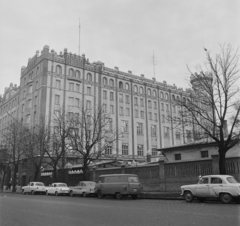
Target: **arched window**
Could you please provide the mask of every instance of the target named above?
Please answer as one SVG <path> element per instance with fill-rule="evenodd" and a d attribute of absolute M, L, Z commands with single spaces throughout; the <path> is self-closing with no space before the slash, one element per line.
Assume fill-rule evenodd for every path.
<path fill-rule="evenodd" d="M 88 73 L 87 75 L 87 79 L 88 81 L 92 81 L 92 74 Z"/>
<path fill-rule="evenodd" d="M 81 78 L 80 75 L 80 71 L 76 70 L 75 74 L 76 72 L 76 78 L 80 79 Z"/>
<path fill-rule="evenodd" d="M 176 97 L 177 101 L 179 101 L 179 96 Z"/>
<path fill-rule="evenodd" d="M 58 74 L 62 74 L 62 67 L 59 65 L 57 65 L 56 68 L 56 73 Z"/>
<path fill-rule="evenodd" d="M 125 83 L 125 89 L 128 90 L 129 90 L 129 84 L 127 83 Z"/>
<path fill-rule="evenodd" d="M 24 85 L 26 85 L 26 76 L 24 79 Z"/>
<path fill-rule="evenodd" d="M 108 84 L 108 82 L 106 77 L 104 77 L 103 80 L 103 84 L 106 85 Z"/>
<path fill-rule="evenodd" d="M 30 85 L 28 89 L 28 93 L 32 93 L 32 85 Z"/>
<path fill-rule="evenodd" d="M 152 90 L 148 89 L 148 95 L 151 96 L 151 91 Z"/>
<path fill-rule="evenodd" d="M 168 94 L 166 92 L 165 97 L 165 99 L 168 100 Z"/>
<path fill-rule="evenodd" d="M 153 96 L 156 97 L 156 90 L 153 91 Z"/>
<path fill-rule="evenodd" d="M 160 95 L 161 99 L 165 98 L 164 97 L 163 92 L 161 92 Z"/>
<path fill-rule="evenodd" d="M 119 84 L 119 88 L 122 89 L 123 89 L 123 82 L 120 81 Z"/>
<path fill-rule="evenodd" d="M 113 79 L 110 79 L 109 82 L 110 86 L 113 87 L 114 87 L 114 83 Z"/>
<path fill-rule="evenodd" d="M 172 98 L 175 102 L 175 95 L 172 95 Z"/>
<path fill-rule="evenodd" d="M 138 92 L 138 88 L 135 84 L 134 88 L 134 92 Z"/>
<path fill-rule="evenodd" d="M 70 67 L 69 72 L 69 76 L 71 77 L 75 77 L 74 74 L 73 68 L 72 70 Z"/>
<path fill-rule="evenodd" d="M 140 93 L 143 94 L 144 92 L 143 91 L 143 87 L 140 87 Z"/>

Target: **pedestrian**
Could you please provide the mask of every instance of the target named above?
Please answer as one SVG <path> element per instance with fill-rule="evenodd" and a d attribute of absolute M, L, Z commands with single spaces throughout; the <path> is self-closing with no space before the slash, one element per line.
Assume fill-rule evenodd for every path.
<path fill-rule="evenodd" d="M 9 181 L 8 186 L 8 190 L 12 189 L 11 188 L 11 181 Z"/>

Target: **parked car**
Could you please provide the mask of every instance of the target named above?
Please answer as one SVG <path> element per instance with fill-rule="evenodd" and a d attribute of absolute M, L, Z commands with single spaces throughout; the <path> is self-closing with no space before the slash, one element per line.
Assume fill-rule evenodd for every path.
<path fill-rule="evenodd" d="M 52 184 L 48 187 L 46 187 L 46 195 L 52 195 L 50 194 L 58 196 L 61 195 L 69 195 L 69 188 L 66 183 L 54 183 Z"/>
<path fill-rule="evenodd" d="M 41 194 L 45 194 L 46 190 L 45 185 L 41 182 L 30 182 L 27 186 L 23 186 L 22 189 L 22 194 L 24 195 L 30 193 L 33 195 L 38 194 L 36 193 Z"/>
<path fill-rule="evenodd" d="M 96 183 L 92 181 L 82 181 L 78 183 L 79 184 L 73 187 L 70 187 L 70 196 L 73 196 L 71 197 L 78 195 L 82 195 L 80 196 L 86 197 L 90 195 L 96 195 L 94 188 L 95 188 Z"/>
<path fill-rule="evenodd" d="M 142 192 L 143 188 L 139 181 L 139 179 L 137 175 L 131 174 L 112 174 L 108 175 L 101 175 L 99 178 L 99 182 L 96 184 L 95 189 L 96 193 L 97 193 L 99 198 L 102 198 L 107 195 L 111 195 L 115 197 L 113 198 L 120 199 L 124 196 L 129 196 L 129 195 L 134 199 L 136 199 Z"/>
<path fill-rule="evenodd" d="M 234 177 L 229 175 L 208 175 L 206 176 L 201 177 L 200 175 L 198 184 L 188 185 L 181 186 L 181 195 L 184 196 L 185 200 L 188 202 L 192 202 L 194 198 L 198 198 L 197 199 L 202 202 L 206 200 L 204 199 L 211 198 L 220 198 L 220 200 L 224 203 L 231 203 L 234 198 L 238 198 L 239 200 L 240 194 L 240 183 L 236 181 Z"/>

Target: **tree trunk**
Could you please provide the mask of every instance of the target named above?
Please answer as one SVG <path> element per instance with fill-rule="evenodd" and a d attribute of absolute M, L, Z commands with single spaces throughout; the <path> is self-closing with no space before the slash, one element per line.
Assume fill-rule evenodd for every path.
<path fill-rule="evenodd" d="M 226 154 L 224 149 L 220 148 L 219 149 L 219 170 L 220 174 L 226 174 L 226 173 L 225 158 Z"/>
<path fill-rule="evenodd" d="M 37 168 L 35 168 L 34 179 L 34 181 L 38 181 L 39 179 L 39 169 Z"/>
<path fill-rule="evenodd" d="M 18 165 L 16 162 L 14 165 L 13 175 L 12 182 L 12 192 L 16 192 L 16 184 L 17 174 L 16 176 L 18 169 Z"/>
<path fill-rule="evenodd" d="M 52 183 L 56 182 L 57 176 L 57 166 L 55 166 L 53 167 L 52 178 Z"/>

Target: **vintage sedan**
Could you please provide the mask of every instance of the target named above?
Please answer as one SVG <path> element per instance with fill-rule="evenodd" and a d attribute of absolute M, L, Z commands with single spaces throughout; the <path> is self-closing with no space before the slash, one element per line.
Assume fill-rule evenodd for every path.
<path fill-rule="evenodd" d="M 63 183 L 54 183 L 52 184 L 48 187 L 46 187 L 46 195 L 53 195 L 57 196 L 62 195 L 69 195 L 69 186 L 68 188 L 67 184 Z"/>
<path fill-rule="evenodd" d="M 78 183 L 79 184 L 73 187 L 70 187 L 70 196 L 81 196 L 86 197 L 92 195 L 96 195 L 95 190 L 94 191 L 95 185 L 96 183 L 92 181 L 82 181 Z"/>
<path fill-rule="evenodd" d="M 23 186 L 22 189 L 22 194 L 24 195 L 30 193 L 33 195 L 38 194 L 45 194 L 46 190 L 45 185 L 41 182 L 30 182 L 27 186 Z"/>
<path fill-rule="evenodd" d="M 188 202 L 192 202 L 194 198 L 196 198 L 201 202 L 208 198 L 220 198 L 221 201 L 226 204 L 231 203 L 234 198 L 239 200 L 240 194 L 240 183 L 236 181 L 234 177 L 229 175 L 207 175 L 205 176 L 201 176 L 200 175 L 198 184 L 188 185 L 181 186 L 181 194 L 185 199 Z"/>

